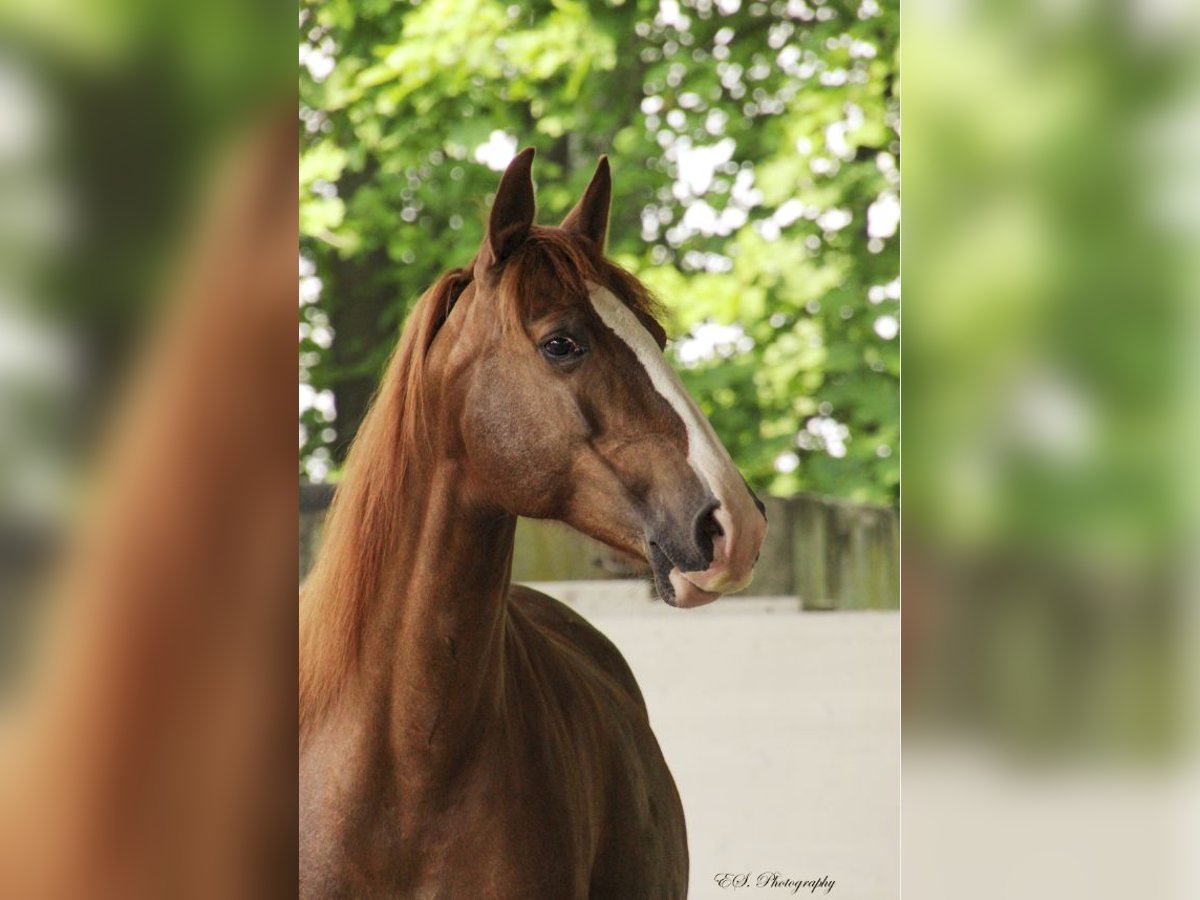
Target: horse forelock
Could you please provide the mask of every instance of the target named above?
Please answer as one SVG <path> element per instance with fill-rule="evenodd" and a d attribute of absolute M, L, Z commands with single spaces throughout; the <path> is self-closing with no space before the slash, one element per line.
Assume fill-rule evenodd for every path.
<path fill-rule="evenodd" d="M 667 336 L 661 324 L 664 309 L 650 291 L 631 273 L 598 254 L 587 240 L 562 229 L 535 226 L 523 244 L 505 264 L 500 274 L 498 290 L 502 319 L 506 327 L 522 327 L 538 312 L 549 306 L 576 306 L 589 310 L 590 284 L 603 284 L 636 314 L 662 347 Z"/>

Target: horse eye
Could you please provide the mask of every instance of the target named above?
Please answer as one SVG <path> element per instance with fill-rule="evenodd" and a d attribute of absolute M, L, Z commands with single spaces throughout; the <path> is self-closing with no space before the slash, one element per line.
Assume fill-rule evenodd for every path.
<path fill-rule="evenodd" d="M 562 336 L 555 336 L 545 341 L 541 346 L 543 353 L 552 359 L 563 360 L 582 353 L 584 349 L 570 337 Z"/>

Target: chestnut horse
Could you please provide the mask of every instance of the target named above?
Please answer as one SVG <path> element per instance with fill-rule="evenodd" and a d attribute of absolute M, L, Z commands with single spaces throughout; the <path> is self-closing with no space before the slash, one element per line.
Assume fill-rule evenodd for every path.
<path fill-rule="evenodd" d="M 665 337 L 649 294 L 636 279 L 603 257 L 612 187 L 604 158 L 581 200 L 558 228 L 536 226 L 530 148 L 515 158 L 501 180 L 482 247 L 470 267 L 449 271 L 420 300 L 347 460 L 319 555 L 302 592 L 300 631 L 300 892 L 303 897 L 679 898 L 687 893 L 688 860 L 683 809 L 631 671 L 613 645 L 581 617 L 550 597 L 510 583 L 516 517 L 554 518 L 651 564 L 659 594 L 671 606 L 694 607 L 747 586 L 767 527 L 762 509 L 662 354 Z"/>

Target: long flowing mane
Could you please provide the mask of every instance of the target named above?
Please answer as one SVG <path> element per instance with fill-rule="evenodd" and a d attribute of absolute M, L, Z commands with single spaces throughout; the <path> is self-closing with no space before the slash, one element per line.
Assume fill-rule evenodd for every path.
<path fill-rule="evenodd" d="M 301 591 L 299 697 L 301 734 L 331 699 L 358 656 L 364 611 L 378 594 L 382 572 L 399 524 L 398 503 L 408 485 L 409 465 L 415 453 L 427 452 L 428 418 L 424 403 L 427 353 L 458 298 L 473 285 L 473 269 L 470 265 L 444 273 L 417 302 L 347 457 L 344 472 L 325 523 L 320 551 Z M 584 300 L 589 281 L 605 284 L 633 310 L 662 346 L 665 342 L 658 302 L 632 274 L 594 253 L 584 240 L 558 229 L 535 226 L 521 247 L 502 265 L 495 302 L 505 327 L 521 327 L 536 297 L 559 296 Z"/>

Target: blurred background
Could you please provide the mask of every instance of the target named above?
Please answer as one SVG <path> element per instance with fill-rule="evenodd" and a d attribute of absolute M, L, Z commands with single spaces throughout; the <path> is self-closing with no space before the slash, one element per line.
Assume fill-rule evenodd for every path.
<path fill-rule="evenodd" d="M 1200 8 L 1190 2 L 1033 3 L 910 0 L 904 6 L 906 289 L 904 531 L 904 888 L 921 898 L 1200 896 L 1196 719 L 1197 479 L 1195 475 L 1200 220 Z"/>
<path fill-rule="evenodd" d="M 782 495 L 800 490 L 892 505 L 898 493 L 898 15 L 874 3 L 739 2 L 570 2 L 507 4 L 490 0 L 427 0 L 423 2 L 302 2 L 301 7 L 301 404 L 301 469 L 311 481 L 333 480 L 410 305 L 443 270 L 469 261 L 478 247 L 498 175 L 521 146 L 536 146 L 541 222 L 557 223 L 580 195 L 602 153 L 612 157 L 615 189 L 609 253 L 653 288 L 671 310 L 672 358 L 755 489 Z"/>

